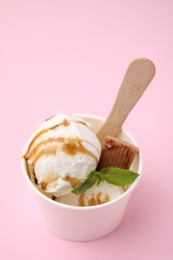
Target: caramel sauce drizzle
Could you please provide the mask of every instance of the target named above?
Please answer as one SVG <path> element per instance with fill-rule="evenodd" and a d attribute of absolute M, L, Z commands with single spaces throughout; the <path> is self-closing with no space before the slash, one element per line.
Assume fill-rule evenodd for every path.
<path fill-rule="evenodd" d="M 31 176 L 32 178 L 31 173 L 34 172 L 29 169 L 28 161 L 26 160 L 27 159 L 23 157 L 24 161 L 25 159 L 26 169 L 27 173 L 31 181 Z"/>
<path fill-rule="evenodd" d="M 41 183 L 41 187 L 44 191 L 45 190 L 47 189 L 47 185 L 58 180 L 58 177 L 53 177 L 51 176 L 45 180 Z"/>
<path fill-rule="evenodd" d="M 55 157 L 57 150 L 57 142 L 60 143 L 62 151 L 69 155 L 73 156 L 74 155 L 77 153 L 79 153 L 91 156 L 96 162 L 97 163 L 98 163 L 98 159 L 97 158 L 93 153 L 89 151 L 83 146 L 82 142 L 85 142 L 95 147 L 93 144 L 84 140 L 81 140 L 77 138 L 63 138 L 57 137 L 59 138 L 50 138 L 39 143 L 26 155 L 26 158 L 29 159 L 33 158 L 32 162 L 34 166 L 36 162 L 41 156 L 46 155 L 54 155 Z M 52 144 L 48 146 L 50 147 L 45 147 L 42 149 L 39 148 L 47 143 Z"/>
<path fill-rule="evenodd" d="M 123 186 L 121 187 L 123 191 L 123 192 L 127 191 L 129 187 L 127 186 Z"/>
<path fill-rule="evenodd" d="M 85 122 L 82 121 L 73 120 L 73 122 L 75 122 L 80 124 L 82 124 L 88 127 L 88 125 Z M 56 114 L 55 115 L 53 115 L 46 119 L 45 121 L 47 121 L 53 118 L 56 116 Z M 66 120 L 66 119 L 65 120 Z M 71 120 L 72 121 L 72 120 Z"/>
<path fill-rule="evenodd" d="M 74 121 L 76 120 L 72 121 L 83 125 L 84 125 L 88 127 L 88 126 L 85 122 L 81 121 Z"/>
<path fill-rule="evenodd" d="M 56 196 L 52 195 L 52 200 L 56 200 L 58 198 Z"/>
<path fill-rule="evenodd" d="M 51 127 L 46 129 L 41 130 L 39 133 L 37 133 L 30 143 L 28 147 L 28 149 L 26 153 L 23 157 L 23 158 L 27 158 L 27 159 L 33 156 L 31 155 L 30 157 L 29 153 L 36 153 L 36 152 L 40 147 L 41 145 L 45 144 L 50 141 L 50 142 L 54 140 L 52 138 L 50 138 L 47 140 L 41 142 L 32 149 L 32 147 L 37 138 L 39 137 L 43 134 L 49 131 L 62 125 L 66 127 L 68 127 L 70 123 L 70 121 L 69 121 L 65 119 L 64 118 L 63 122 L 62 122 Z M 82 124 L 88 127 L 86 123 L 82 121 L 73 121 L 78 123 L 81 124 Z M 93 145 L 95 149 L 99 152 L 97 148 Z M 92 144 L 88 142 L 88 143 L 92 145 Z M 56 140 L 54 138 L 55 142 Z"/>
<path fill-rule="evenodd" d="M 47 121 L 55 117 L 56 115 L 57 114 L 51 116 L 48 118 L 44 120 Z"/>
<path fill-rule="evenodd" d="M 69 182 L 73 188 L 78 184 L 80 183 L 78 182 L 82 181 L 80 179 L 71 177 L 67 175 L 64 179 L 63 177 L 63 180 Z"/>
<path fill-rule="evenodd" d="M 28 154 L 32 147 L 36 139 L 38 139 L 38 137 L 39 137 L 43 134 L 53 129 L 62 125 L 66 127 L 68 126 L 70 122 L 65 119 L 64 118 L 63 122 L 60 123 L 46 129 L 41 130 L 39 133 L 37 133 L 30 143 L 28 147 L 28 150 L 26 154 Z"/>
<path fill-rule="evenodd" d="M 90 206 L 99 205 L 107 202 L 110 201 L 109 195 L 107 194 L 106 193 L 104 199 L 101 199 L 101 197 L 102 193 L 100 191 L 95 198 L 94 194 L 93 193 L 91 199 L 88 200 L 88 204 L 85 203 L 85 193 L 82 193 L 79 198 L 79 206 Z"/>
<path fill-rule="evenodd" d="M 50 178 L 52 177 L 48 178 L 48 179 L 43 181 L 41 184 L 41 188 L 44 190 L 46 190 L 48 185 L 53 182 L 58 180 L 59 178 L 60 177 Z M 81 181 L 77 178 L 74 178 L 67 175 L 64 179 L 63 177 L 63 180 L 68 182 L 70 183 L 72 187 L 74 187 Z"/>

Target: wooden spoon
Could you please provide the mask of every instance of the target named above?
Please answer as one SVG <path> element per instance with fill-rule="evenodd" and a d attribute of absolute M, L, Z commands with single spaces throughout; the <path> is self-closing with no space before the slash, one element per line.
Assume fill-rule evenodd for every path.
<path fill-rule="evenodd" d="M 104 140 L 106 135 L 118 136 L 118 135 L 123 124 L 129 113 L 138 101 L 153 78 L 155 74 L 155 67 L 152 61 L 148 59 L 144 58 L 140 58 L 133 61 L 129 65 L 121 85 L 115 102 L 109 115 L 103 126 L 102 126 L 97 135 L 103 147 Z"/>

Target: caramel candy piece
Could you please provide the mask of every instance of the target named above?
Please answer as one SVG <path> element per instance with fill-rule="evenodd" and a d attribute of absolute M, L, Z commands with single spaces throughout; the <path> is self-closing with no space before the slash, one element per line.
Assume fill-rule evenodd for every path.
<path fill-rule="evenodd" d="M 136 154 L 138 153 L 139 149 L 135 146 L 131 144 L 113 136 L 106 135 L 104 143 L 102 150 L 101 156 L 98 165 L 97 169 L 99 170 L 103 168 L 112 167 L 116 167 L 125 169 L 129 169 L 133 161 Z"/>

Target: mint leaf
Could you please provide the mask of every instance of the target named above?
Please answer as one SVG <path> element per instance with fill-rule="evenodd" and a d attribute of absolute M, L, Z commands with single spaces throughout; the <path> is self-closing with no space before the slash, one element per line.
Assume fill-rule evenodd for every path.
<path fill-rule="evenodd" d="M 123 169 L 114 167 L 109 167 L 111 168 L 104 168 L 99 171 L 93 171 L 89 174 L 76 186 L 74 188 L 71 192 L 77 195 L 78 195 L 85 192 L 94 185 L 97 184 L 95 185 L 99 186 L 101 182 L 105 181 L 111 184 L 118 186 L 127 186 L 135 181 L 139 174 L 134 172 L 130 170 Z"/>
<path fill-rule="evenodd" d="M 112 167 L 110 168 L 104 168 L 100 171 L 104 180 L 114 185 L 121 186 L 126 186 L 134 182 L 139 175 L 138 173 L 132 172 L 134 171 L 118 168 Z"/>
<path fill-rule="evenodd" d="M 97 171 L 95 171 L 94 174 L 97 178 L 96 185 L 99 186 L 100 184 L 100 183 L 104 181 L 103 177 L 101 173 Z"/>
<path fill-rule="evenodd" d="M 93 171 L 88 175 L 87 176 L 87 177 L 82 180 L 78 185 L 73 188 L 72 193 L 76 194 L 77 195 L 78 195 L 84 192 L 93 186 L 98 181 L 98 177 L 96 176 L 95 175 L 95 171 Z"/>

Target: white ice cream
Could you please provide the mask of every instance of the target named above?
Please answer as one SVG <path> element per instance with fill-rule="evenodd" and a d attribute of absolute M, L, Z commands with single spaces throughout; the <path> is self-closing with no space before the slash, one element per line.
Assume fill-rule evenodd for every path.
<path fill-rule="evenodd" d="M 69 115 L 67 116 L 59 114 L 44 122 L 37 131 L 34 138 L 31 141 L 25 157 L 29 166 L 34 173 L 38 187 L 48 193 L 56 197 L 60 197 L 70 193 L 73 187 L 83 179 L 88 174 L 95 169 L 99 160 L 101 152 L 101 147 L 100 143 L 92 129 L 91 125 L 80 118 Z"/>
<path fill-rule="evenodd" d="M 110 184 L 106 182 L 103 182 L 98 186 L 95 185 L 89 189 L 84 193 L 83 193 L 80 195 L 76 195 L 72 193 L 67 194 L 67 195 L 60 197 L 62 198 L 57 199 L 58 201 L 64 204 L 75 206 L 92 206 L 101 204 L 112 200 L 118 197 L 122 194 L 124 193 L 125 189 L 124 187 L 120 187 Z"/>

